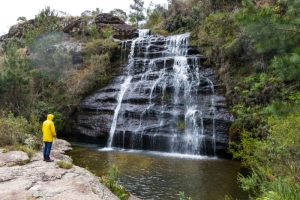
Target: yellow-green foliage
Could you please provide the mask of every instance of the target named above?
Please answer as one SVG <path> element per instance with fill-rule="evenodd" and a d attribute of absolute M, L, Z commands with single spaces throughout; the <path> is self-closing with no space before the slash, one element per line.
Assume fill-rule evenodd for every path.
<path fill-rule="evenodd" d="M 29 147 L 25 145 L 20 145 L 22 146 L 18 146 L 17 145 L 16 150 L 22 151 L 26 153 L 27 153 L 28 157 L 31 158 L 32 158 L 33 154 L 34 156 L 35 151 L 36 150 L 34 150 Z"/>
<path fill-rule="evenodd" d="M 212 14 L 205 18 L 205 23 L 199 25 L 192 31 L 191 38 L 191 43 L 197 45 L 200 50 L 205 52 L 205 54 L 211 61 L 216 62 L 222 60 L 227 56 L 233 56 L 229 54 L 237 54 L 236 50 L 237 51 L 235 43 L 237 39 L 238 30 L 237 25 L 231 13 L 219 13 L 215 14 Z"/>
<path fill-rule="evenodd" d="M 119 183 L 118 179 L 120 172 L 118 169 L 116 165 L 112 165 L 112 166 L 109 171 L 107 175 L 100 178 L 100 182 L 104 184 L 106 186 L 117 196 L 122 200 L 127 200 L 129 196 L 129 192 L 127 192 L 125 188 L 121 185 Z"/>
<path fill-rule="evenodd" d="M 94 39 L 84 45 L 86 46 L 85 47 L 83 52 L 85 57 L 89 58 L 91 54 L 92 55 L 98 54 L 99 55 L 109 53 L 107 54 L 111 57 L 113 53 L 118 52 L 119 48 L 119 46 L 113 40 L 107 39 Z"/>
<path fill-rule="evenodd" d="M 17 147 L 19 146 L 22 150 L 32 155 L 33 153 L 29 151 L 36 149 L 40 149 L 42 144 L 41 141 L 41 132 L 40 128 L 41 126 L 37 119 L 32 115 L 29 120 L 28 120 L 23 117 L 15 117 L 14 118 L 13 113 L 9 112 L 8 117 L 0 117 L 0 146 L 13 145 Z M 31 137 L 31 141 L 26 148 L 21 146 L 25 144 L 25 139 L 28 138 L 29 134 Z"/>
<path fill-rule="evenodd" d="M 61 160 L 59 160 L 58 162 L 57 160 L 57 165 L 61 168 L 67 169 L 71 169 L 73 166 L 73 164 L 69 162 Z"/>
<path fill-rule="evenodd" d="M 73 91 L 80 95 L 87 94 L 93 91 L 98 88 L 105 86 L 112 76 L 111 75 L 111 61 L 115 61 L 115 54 L 118 54 L 119 48 L 117 44 L 111 40 L 107 39 L 94 39 L 87 43 L 84 49 L 84 60 L 85 68 L 74 75 L 73 79 L 70 83 L 68 88 Z"/>
<path fill-rule="evenodd" d="M 279 197 L 287 197 L 291 195 L 296 198 L 280 198 L 283 199 L 300 199 L 300 189 L 299 185 L 296 185 L 300 178 L 300 163 L 299 159 L 300 153 L 300 139 L 299 135 L 300 125 L 300 118 L 299 113 L 295 114 L 292 114 L 288 116 L 275 118 L 271 116 L 268 120 L 268 124 L 270 128 L 270 133 L 266 138 L 262 140 L 255 135 L 244 130 L 241 135 L 241 140 L 240 144 L 231 144 L 230 150 L 233 154 L 235 158 L 240 158 L 243 164 L 251 168 L 251 176 L 245 177 L 239 174 L 239 180 L 241 183 L 243 189 L 251 191 L 256 195 L 264 194 L 263 196 L 274 194 Z M 283 191 L 282 187 L 287 187 Z"/>
<path fill-rule="evenodd" d="M 68 90 L 72 92 L 74 94 L 80 95 L 80 96 L 88 94 L 92 92 L 96 89 L 105 86 L 108 82 L 110 80 L 111 76 L 109 65 L 110 63 L 108 54 L 105 54 L 101 55 L 90 55 L 90 58 L 85 62 L 89 65 L 86 68 L 76 73 L 68 84 L 69 85 Z"/>
<path fill-rule="evenodd" d="M 151 30 L 152 32 L 152 34 L 157 35 L 162 35 L 166 37 L 168 36 L 168 31 L 161 29 L 155 29 Z"/>
<path fill-rule="evenodd" d="M 22 38 L 24 39 L 24 43 L 31 48 L 32 44 L 34 47 L 34 41 L 42 35 L 49 32 L 57 32 L 62 30 L 62 27 L 60 23 L 60 18 L 55 14 L 54 10 L 51 10 L 50 7 L 45 7 L 45 8 L 41 10 L 39 14 L 35 16 L 35 20 L 34 25 L 25 25 L 24 28 Z"/>
<path fill-rule="evenodd" d="M 14 118 L 12 112 L 7 118 L 5 117 L 0 117 L 0 146 L 10 145 L 17 144 L 24 144 L 26 138 L 25 131 L 26 130 L 24 125 L 28 124 L 27 123 L 27 121 L 25 118 L 21 117 Z"/>

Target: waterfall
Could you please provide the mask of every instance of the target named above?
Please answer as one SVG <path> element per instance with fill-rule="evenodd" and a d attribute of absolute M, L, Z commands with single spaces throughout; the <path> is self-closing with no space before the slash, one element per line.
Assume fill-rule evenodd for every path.
<path fill-rule="evenodd" d="M 130 74 L 130 70 L 133 64 L 134 57 L 133 59 L 133 57 L 135 45 L 136 42 L 142 39 L 148 35 L 149 35 L 149 30 L 147 29 L 145 30 L 140 30 L 139 33 L 139 37 L 136 39 L 132 41 L 131 50 L 129 55 L 129 59 L 127 69 L 127 75 L 123 84 L 121 84 L 121 88 L 117 99 L 117 105 L 114 111 L 114 116 L 112 122 L 111 128 L 110 128 L 108 141 L 107 146 L 109 148 L 111 148 L 117 123 L 117 120 L 120 108 L 122 103 L 123 97 L 127 89 L 130 84 L 132 77 Z M 122 43 L 122 48 L 126 47 L 126 43 Z M 122 53 L 121 55 L 121 60 L 122 58 Z"/>
<path fill-rule="evenodd" d="M 111 82 L 107 87 L 96 92 L 94 96 L 86 98 L 81 106 L 82 110 L 91 111 L 95 107 L 100 108 L 104 111 L 92 116 L 84 115 L 78 119 L 78 131 L 88 135 L 108 133 L 107 147 L 121 147 L 125 149 L 149 150 L 196 155 L 206 155 L 217 156 L 220 150 L 225 150 L 228 139 L 228 129 L 232 121 L 232 117 L 225 107 L 225 98 L 221 96 L 217 80 L 212 69 L 200 65 L 207 59 L 189 44 L 190 33 L 165 37 L 160 35 L 152 36 L 149 30 L 139 30 L 139 38 L 122 42 L 121 47 L 121 61 L 126 61 L 123 65 L 123 73 Z M 101 119 L 98 126 L 87 124 L 85 118 Z M 113 115 L 108 115 L 109 111 L 113 111 Z M 129 55 L 127 61 L 125 60 L 125 55 Z"/>
<path fill-rule="evenodd" d="M 108 143 L 108 147 L 110 148 L 112 147 L 112 143 L 116 127 L 117 121 L 117 119 L 121 105 L 124 94 L 127 89 L 132 78 L 131 76 L 127 76 L 125 81 L 124 82 L 121 86 L 121 89 L 119 94 L 118 99 L 117 107 L 115 108 L 114 115 L 111 127 L 109 134 Z"/>

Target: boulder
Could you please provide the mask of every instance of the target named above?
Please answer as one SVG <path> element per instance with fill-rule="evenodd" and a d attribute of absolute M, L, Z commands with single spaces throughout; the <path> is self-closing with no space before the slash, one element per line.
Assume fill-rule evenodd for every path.
<path fill-rule="evenodd" d="M 32 20 L 28 20 L 24 22 L 21 22 L 15 25 L 11 26 L 8 33 L 7 34 L 6 38 L 18 37 L 19 39 L 23 34 L 23 29 L 25 25 L 34 25 L 35 23 L 34 19 L 30 19 Z"/>
<path fill-rule="evenodd" d="M 71 34 L 74 37 L 75 33 L 80 34 L 89 34 L 89 30 L 93 27 L 97 28 L 99 32 L 103 32 L 109 24 L 113 31 L 113 38 L 122 40 L 125 39 L 131 39 L 137 37 L 137 30 L 131 26 L 123 22 L 119 17 L 106 13 L 100 13 L 102 14 L 98 14 L 95 18 L 89 17 L 85 21 L 81 18 L 66 18 L 62 19 L 61 23 L 63 26 L 63 32 Z"/>
<path fill-rule="evenodd" d="M 75 30 L 73 29 L 75 28 L 79 28 L 81 24 L 82 22 L 83 24 L 83 20 L 79 19 L 81 18 L 78 19 L 74 18 L 76 19 L 71 19 L 63 20 L 61 24 L 62 24 L 64 28 L 63 27 L 63 32 L 65 33 L 69 33 Z"/>
<path fill-rule="evenodd" d="M 125 24 L 125 22 L 123 21 L 118 17 L 108 13 L 102 13 L 98 14 L 95 18 L 95 23 L 111 24 Z"/>
<path fill-rule="evenodd" d="M 111 27 L 113 31 L 113 38 L 121 40 L 127 39 L 131 39 L 139 36 L 136 29 L 131 26 L 127 24 L 110 24 Z M 103 31 L 105 30 L 108 24 L 102 23 L 96 23 L 96 26 L 98 30 Z"/>
<path fill-rule="evenodd" d="M 24 164 L 28 162 L 29 162 L 29 158 L 27 154 L 25 152 L 19 151 L 10 151 L 6 153 L 1 153 L 0 156 L 0 166 L 10 166 L 20 164 Z"/>

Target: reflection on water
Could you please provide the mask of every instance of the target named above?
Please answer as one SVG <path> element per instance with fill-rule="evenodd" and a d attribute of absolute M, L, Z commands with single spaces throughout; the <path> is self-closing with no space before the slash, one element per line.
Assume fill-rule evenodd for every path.
<path fill-rule="evenodd" d="M 75 164 L 82 167 L 88 166 L 95 174 L 99 176 L 107 174 L 110 167 L 114 164 L 116 164 L 121 173 L 120 181 L 134 195 L 142 199 L 165 200 L 179 199 L 178 195 L 180 191 L 184 192 L 186 197 L 190 197 L 194 200 L 217 200 L 222 198 L 227 194 L 231 195 L 234 199 L 248 199 L 247 194 L 238 187 L 236 179 L 240 168 L 240 163 L 235 161 L 195 156 L 190 157 L 188 156 L 184 157 L 179 155 L 171 156 L 168 154 L 159 154 L 151 152 L 138 151 L 140 152 L 104 150 L 83 146 L 74 146 L 72 151 L 68 152 L 68 155 L 71 156 Z"/>

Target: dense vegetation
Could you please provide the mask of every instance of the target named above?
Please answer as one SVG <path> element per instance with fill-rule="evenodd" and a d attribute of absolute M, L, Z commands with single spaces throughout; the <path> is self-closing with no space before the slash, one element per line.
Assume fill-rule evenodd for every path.
<path fill-rule="evenodd" d="M 299 47 L 300 39 L 300 0 L 271 0 L 267 1 L 233 0 L 224 1 L 220 0 L 170 0 L 167 8 L 162 5 L 150 5 L 146 10 L 146 15 L 142 16 L 140 12 L 144 5 L 137 0 L 132 5 L 132 9 L 137 9 L 130 16 L 130 21 L 146 28 L 151 28 L 153 33 L 165 35 L 187 32 L 191 32 L 191 43 L 196 45 L 201 53 L 208 57 L 205 66 L 214 68 L 222 82 L 230 110 L 235 115 L 235 120 L 230 129 L 230 144 L 229 151 L 235 159 L 240 159 L 245 167 L 250 168 L 250 173 L 246 176 L 239 175 L 238 179 L 243 189 L 256 199 L 300 199 L 300 139 L 299 135 L 300 125 L 300 51 Z M 118 62 L 118 58 L 113 58 L 114 53 L 119 47 L 109 38 L 110 32 L 109 27 L 103 34 L 92 28 L 88 30 L 85 38 L 86 42 L 84 53 L 84 68 L 76 69 L 71 63 L 70 55 L 63 49 L 53 48 L 53 44 L 64 40 L 59 18 L 47 7 L 36 16 L 35 25 L 24 26 L 24 32 L 22 38 L 13 38 L 5 44 L 0 54 L 0 111 L 2 115 L 0 123 L 13 133 L 13 137 L 8 137 L 9 133 L 1 131 L 0 145 L 11 144 L 15 142 L 23 144 L 25 140 L 20 132 L 35 134 L 39 131 L 37 125 L 49 111 L 54 113 L 58 131 L 64 127 L 62 121 L 66 122 L 70 113 L 82 98 L 96 89 L 105 85 L 111 77 L 111 66 Z M 112 12 L 122 16 L 126 21 L 127 15 L 122 10 L 116 9 Z M 146 19 L 144 24 L 139 23 L 142 19 Z M 84 38 L 78 35 L 77 40 Z M 15 124 L 27 124 L 19 126 Z M 32 52 L 27 56 L 28 51 Z"/>
<path fill-rule="evenodd" d="M 126 200 L 129 198 L 130 194 L 120 183 L 119 178 L 120 172 L 117 166 L 116 165 L 112 165 L 107 175 L 103 175 L 100 179 L 101 184 L 102 183 L 108 188 L 121 200 Z"/>
<path fill-rule="evenodd" d="M 0 146 L 11 145 L 23 145 L 29 136 L 33 136 L 41 140 L 41 122 L 45 120 L 47 113 L 53 113 L 55 117 L 54 120 L 57 132 L 68 131 L 72 122 L 69 117 L 83 97 L 92 92 L 96 89 L 104 86 L 111 78 L 112 69 L 118 61 L 119 46 L 111 39 L 111 29 L 107 28 L 103 32 L 99 32 L 95 27 L 85 27 L 86 33 L 80 35 L 75 35 L 71 39 L 74 43 L 85 42 L 85 47 L 83 53 L 83 63 L 80 68 L 72 63 L 72 57 L 66 49 L 58 46 L 63 42 L 68 40 L 62 30 L 62 26 L 61 22 L 63 18 L 57 16 L 54 11 L 47 7 L 35 16 L 34 23 L 27 23 L 26 18 L 20 17 L 19 19 L 23 20 L 23 33 L 21 37 L 15 37 L 5 41 L 0 50 L 0 119 L 1 127 L 7 127 L 0 131 Z M 95 14 L 99 14 L 95 10 Z"/>
<path fill-rule="evenodd" d="M 230 144 L 229 151 L 235 159 L 240 159 L 245 166 L 251 170 L 247 177 L 239 175 L 238 179 L 242 188 L 258 199 L 300 199 L 300 156 L 299 117 L 300 109 L 299 105 L 300 95 L 299 89 L 300 85 L 300 53 L 299 49 L 300 25 L 299 17 L 300 5 L 300 0 L 240 1 L 171 0 L 168 9 L 158 6 L 153 10 L 146 25 L 154 29 L 167 30 L 169 34 L 190 31 L 192 43 L 197 46 L 201 53 L 209 58 L 205 65 L 214 68 L 222 82 L 230 108 L 235 117 L 235 121 L 232 125 L 230 131 Z"/>

